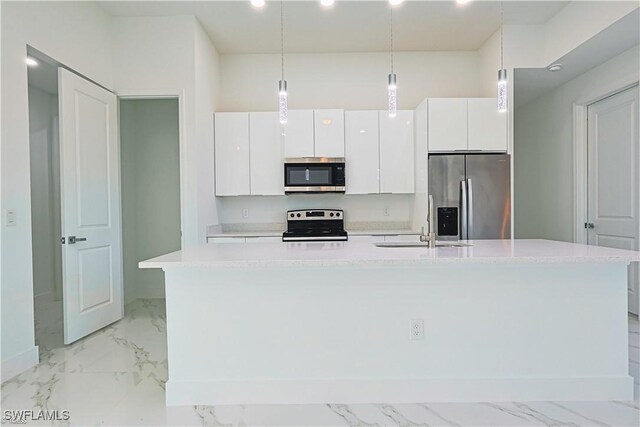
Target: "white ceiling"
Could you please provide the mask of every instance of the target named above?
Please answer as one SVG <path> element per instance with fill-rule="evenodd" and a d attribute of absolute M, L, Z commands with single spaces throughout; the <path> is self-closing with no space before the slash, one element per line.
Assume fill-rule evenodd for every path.
<path fill-rule="evenodd" d="M 535 100 L 543 94 L 555 89 L 593 68 L 607 61 L 640 43 L 640 9 L 636 10 L 613 24 L 555 62 L 563 65 L 562 71 L 550 72 L 545 68 L 541 69 L 516 69 L 514 79 L 514 104 L 516 108 Z"/>
<path fill-rule="evenodd" d="M 338 1 L 329 9 L 322 8 L 318 0 L 284 2 L 285 51 L 293 53 L 344 52 L 369 52 L 388 51 L 390 46 L 389 5 L 387 1 Z M 114 16 L 147 16 L 192 15 L 197 17 L 220 53 L 276 53 L 280 51 L 280 3 L 270 0 L 262 10 L 253 9 L 248 0 L 231 1 L 104 1 L 98 2 L 106 12 Z M 454 0 L 444 1 L 408 1 L 394 8 L 394 48 L 399 51 L 477 50 L 500 26 L 500 1 L 476 1 L 459 7 Z M 565 1 L 504 1 L 505 24 L 543 24 L 570 2 Z"/>

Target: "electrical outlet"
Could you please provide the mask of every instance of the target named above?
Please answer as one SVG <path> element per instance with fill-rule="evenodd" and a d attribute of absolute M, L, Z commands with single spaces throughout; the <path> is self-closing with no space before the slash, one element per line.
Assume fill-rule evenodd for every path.
<path fill-rule="evenodd" d="M 17 225 L 16 222 L 16 214 L 15 210 L 11 209 L 6 209 L 5 212 L 5 226 L 8 227 L 14 227 Z"/>
<path fill-rule="evenodd" d="M 249 216 L 249 209 L 245 208 L 242 211 L 242 217 L 244 218 L 248 218 Z"/>
<path fill-rule="evenodd" d="M 410 324 L 410 340 L 423 340 L 424 338 L 424 323 L 423 319 L 411 319 Z"/>
<path fill-rule="evenodd" d="M 384 207 L 383 210 L 383 216 L 388 217 L 389 215 L 389 207 Z"/>

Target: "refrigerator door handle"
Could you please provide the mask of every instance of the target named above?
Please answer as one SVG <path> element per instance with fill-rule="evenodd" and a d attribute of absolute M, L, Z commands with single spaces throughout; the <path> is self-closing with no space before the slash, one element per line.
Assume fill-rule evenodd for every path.
<path fill-rule="evenodd" d="M 468 192 L 467 199 L 468 197 L 467 206 L 467 230 L 468 240 L 473 238 L 473 192 L 472 180 L 470 177 L 467 181 L 467 194 Z"/>
<path fill-rule="evenodd" d="M 467 223 L 467 185 L 466 180 L 460 180 L 460 189 L 461 193 L 460 202 L 461 206 L 460 207 L 460 236 L 461 240 L 468 240 Z"/>

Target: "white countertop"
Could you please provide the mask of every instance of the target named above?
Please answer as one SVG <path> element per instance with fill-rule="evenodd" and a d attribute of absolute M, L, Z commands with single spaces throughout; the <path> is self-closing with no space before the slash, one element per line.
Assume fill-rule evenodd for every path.
<path fill-rule="evenodd" d="M 218 238 L 249 237 L 282 237 L 283 230 L 268 230 L 266 231 L 229 231 L 211 232 L 206 236 L 211 239 Z M 357 236 L 382 236 L 405 235 L 419 235 L 420 231 L 408 229 L 377 229 L 351 230 L 347 229 L 348 235 Z"/>
<path fill-rule="evenodd" d="M 544 240 L 478 240 L 466 242 L 474 245 L 470 247 L 404 248 L 380 248 L 371 243 L 349 242 L 333 242 L 257 243 L 249 245 L 210 244 L 189 248 L 138 263 L 140 268 L 208 268 L 229 267 L 234 268 L 257 267 L 294 267 L 307 266 L 311 267 L 373 265 L 405 265 L 483 263 L 627 263 L 633 261 L 640 261 L 640 252 L 630 251 Z"/>

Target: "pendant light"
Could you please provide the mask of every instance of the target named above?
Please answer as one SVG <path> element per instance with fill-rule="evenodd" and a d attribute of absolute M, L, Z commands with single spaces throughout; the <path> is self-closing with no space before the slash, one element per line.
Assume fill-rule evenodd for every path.
<path fill-rule="evenodd" d="M 501 0 L 500 5 L 500 19 L 501 23 L 500 28 L 500 69 L 498 72 L 497 95 L 497 107 L 499 112 L 506 112 L 508 108 L 507 72 L 507 71 L 504 67 L 504 39 L 503 28 L 504 24 L 503 15 L 503 3 Z"/>
<path fill-rule="evenodd" d="M 282 124 L 286 124 L 288 120 L 288 104 L 287 83 L 284 77 L 284 35 L 283 26 L 283 1 L 281 0 L 280 3 L 280 19 L 281 41 L 281 79 L 278 85 L 278 100 L 279 122 Z"/>
<path fill-rule="evenodd" d="M 390 7 L 390 52 L 391 68 L 391 72 L 388 76 L 388 111 L 389 117 L 396 117 L 397 113 L 397 97 L 396 74 L 394 73 L 393 48 L 393 9 L 394 8 Z"/>

